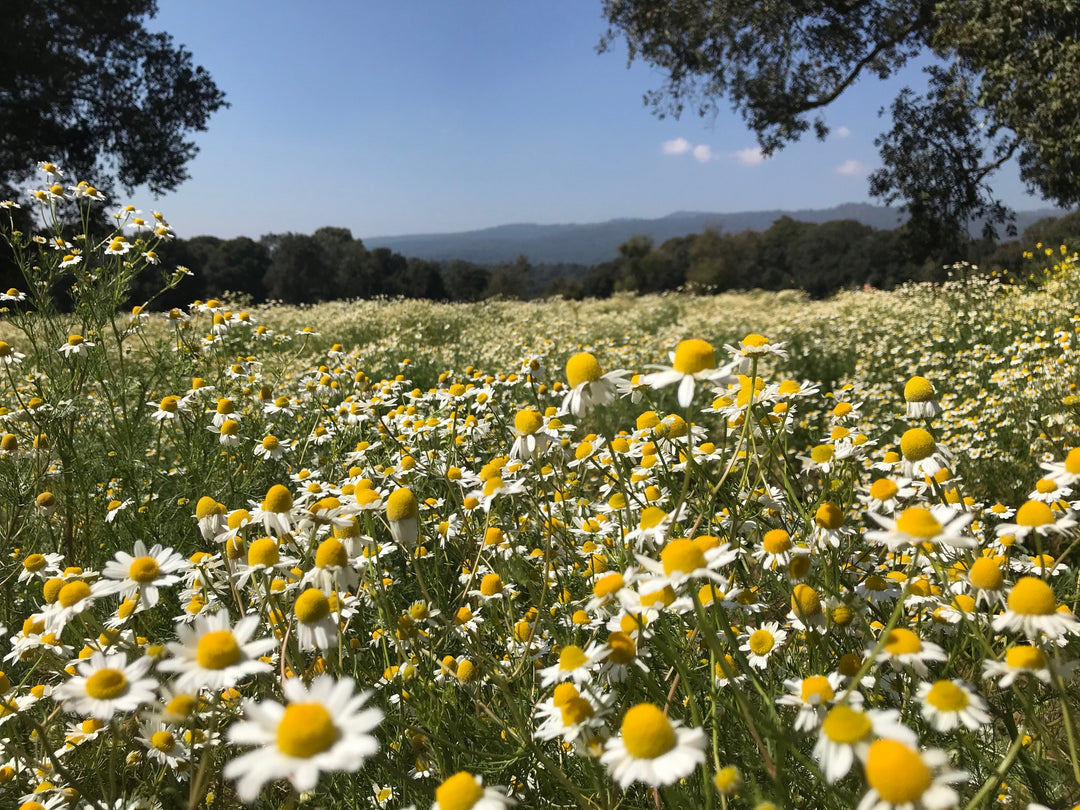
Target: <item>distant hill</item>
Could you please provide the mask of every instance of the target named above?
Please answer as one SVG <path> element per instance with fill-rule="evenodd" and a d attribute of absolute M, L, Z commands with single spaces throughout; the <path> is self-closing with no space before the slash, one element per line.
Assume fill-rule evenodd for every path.
<path fill-rule="evenodd" d="M 725 233 L 735 233 L 747 230 L 764 231 L 783 215 L 805 222 L 818 224 L 834 220 L 851 219 L 878 229 L 894 229 L 907 218 L 897 210 L 868 204 L 849 203 L 826 209 L 776 210 L 728 213 L 676 212 L 657 219 L 616 219 L 601 223 L 540 225 L 534 224 L 510 224 L 466 232 L 362 238 L 368 249 L 385 247 L 404 255 L 436 261 L 462 259 L 480 264 L 494 264 L 525 255 L 534 264 L 557 263 L 597 264 L 614 258 L 620 245 L 636 234 L 648 234 L 657 246 L 670 238 L 699 233 L 710 227 Z M 1051 209 L 1017 212 L 1017 228 L 1020 233 L 1039 218 L 1062 216 L 1065 212 Z"/>

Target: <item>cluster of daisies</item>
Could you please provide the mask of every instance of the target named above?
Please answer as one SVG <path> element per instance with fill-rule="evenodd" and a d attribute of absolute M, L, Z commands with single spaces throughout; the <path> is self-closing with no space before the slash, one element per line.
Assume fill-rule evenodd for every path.
<path fill-rule="evenodd" d="M 967 480 L 942 375 L 906 375 L 891 393 L 854 383 L 833 390 L 782 371 L 794 365 L 787 346 L 755 332 L 719 349 L 702 337 L 677 341 L 666 363 L 605 370 L 597 353 L 551 345 L 522 357 L 511 371 L 449 370 L 427 389 L 414 383 L 407 360 L 383 379 L 365 369 L 360 352 L 335 343 L 306 366 L 274 349 L 319 337 L 313 328 L 284 335 L 212 299 L 168 314 L 165 335 L 177 363 L 198 371 L 141 403 L 154 435 L 145 457 L 158 493 L 138 495 L 142 481 L 84 482 L 98 514 L 74 513 L 54 450 L 40 437 L 51 408 L 17 339 L 0 343 L 10 389 L 2 419 L 0 471 L 34 483 L 20 498 L 5 579 L 11 591 L 0 687 L 0 795 L 21 808 L 334 805 L 490 810 L 519 806 L 833 808 L 936 810 L 959 806 L 1064 807 L 1080 802 L 1074 676 L 1078 653 L 1075 570 L 1080 450 L 1064 448 L 1041 461 L 1041 476 L 1015 504 L 983 501 Z M 72 333 L 59 355 L 76 370 L 106 348 Z M 61 554 L 65 527 L 103 540 L 81 560 Z M 147 314 L 137 308 L 124 326 L 150 341 Z M 112 407 L 101 390 L 89 408 Z"/>

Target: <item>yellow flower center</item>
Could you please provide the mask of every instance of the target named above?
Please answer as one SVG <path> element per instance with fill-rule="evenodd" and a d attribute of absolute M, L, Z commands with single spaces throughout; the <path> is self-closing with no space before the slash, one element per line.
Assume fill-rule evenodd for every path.
<path fill-rule="evenodd" d="M 196 659 L 199 666 L 204 669 L 213 670 L 221 670 L 233 665 L 240 661 L 242 657 L 242 652 L 231 630 L 224 629 L 205 633 L 198 642 L 196 653 Z"/>
<path fill-rule="evenodd" d="M 872 723 L 869 717 L 863 712 L 846 705 L 842 704 L 830 709 L 823 722 L 822 729 L 826 736 L 832 741 L 843 744 L 852 744 L 865 739 L 872 729 Z"/>
<path fill-rule="evenodd" d="M 277 728 L 276 737 L 278 749 L 287 756 L 298 758 L 309 758 L 329 749 L 338 739 L 339 733 L 330 714 L 322 704 L 315 702 L 309 703 L 294 703 L 287 706 Z"/>
<path fill-rule="evenodd" d="M 99 700 L 109 700 L 120 696 L 126 693 L 128 688 L 128 681 L 122 669 L 103 668 L 95 672 L 86 680 L 86 692 L 89 697 Z"/>
<path fill-rule="evenodd" d="M 595 712 L 593 705 L 586 699 L 579 696 L 573 696 L 563 702 L 560 707 L 562 721 L 564 726 L 576 725 L 593 716 Z"/>
<path fill-rule="evenodd" d="M 967 707 L 970 701 L 967 692 L 949 680 L 938 680 L 933 684 L 926 697 L 926 702 L 941 711 L 956 712 Z"/>
<path fill-rule="evenodd" d="M 32 572 L 38 572 L 45 568 L 47 564 L 46 558 L 41 553 L 32 553 L 25 558 L 23 564 L 25 570 Z"/>
<path fill-rule="evenodd" d="M 57 601 L 65 608 L 71 607 L 84 599 L 90 595 L 91 590 L 88 584 L 80 580 L 76 580 L 66 584 L 61 588 L 57 597 Z"/>
<path fill-rule="evenodd" d="M 1036 491 L 1042 494 L 1048 494 L 1056 491 L 1058 487 L 1055 481 L 1049 478 L 1044 478 L 1036 481 Z"/>
<path fill-rule="evenodd" d="M 1068 453 L 1064 463 L 1065 472 L 1075 475 L 1080 475 L 1080 448 L 1074 448 Z"/>
<path fill-rule="evenodd" d="M 442 782 L 435 790 L 436 802 L 441 810 L 469 810 L 483 797 L 484 791 L 480 783 L 469 773 L 465 771 L 460 771 Z"/>
<path fill-rule="evenodd" d="M 796 615 L 802 617 L 811 617 L 820 614 L 822 610 L 820 598 L 815 590 L 810 586 L 801 583 L 794 586 L 791 601 L 791 606 Z"/>
<path fill-rule="evenodd" d="M 898 741 L 889 739 L 877 739 L 870 745 L 865 764 L 865 773 L 867 781 L 883 800 L 893 805 L 911 804 L 923 796 L 933 781 L 932 773 L 917 751 Z"/>
<path fill-rule="evenodd" d="M 756 348 L 760 348 L 769 345 L 770 342 L 768 338 L 762 335 L 755 333 L 749 333 L 741 342 L 743 347 Z"/>
<path fill-rule="evenodd" d="M 984 557 L 979 557 L 972 564 L 969 571 L 969 580 L 973 588 L 981 590 L 997 590 L 1001 588 L 1004 582 L 1003 573 L 999 564 L 994 558 Z"/>
<path fill-rule="evenodd" d="M 716 364 L 713 347 L 704 340 L 695 339 L 681 341 L 676 348 L 673 364 L 674 370 L 680 373 L 692 375 L 707 369 L 715 368 Z"/>
<path fill-rule="evenodd" d="M 626 585 L 623 576 L 617 572 L 612 572 L 598 579 L 594 585 L 593 592 L 596 597 L 604 598 L 612 595 Z"/>
<path fill-rule="evenodd" d="M 906 402 L 923 402 L 932 401 L 935 397 L 935 391 L 932 383 L 924 377 L 918 376 L 914 376 L 909 379 L 904 388 L 904 397 Z"/>
<path fill-rule="evenodd" d="M 1028 645 L 1018 645 L 1008 649 L 1006 653 L 1006 662 L 1009 667 L 1015 669 L 1040 669 L 1046 666 L 1045 656 L 1038 648 Z"/>
<path fill-rule="evenodd" d="M 277 450 L 280 446 L 280 442 L 276 436 L 272 435 L 268 435 L 263 439 L 261 444 L 263 449 L 271 452 Z"/>
<path fill-rule="evenodd" d="M 905 509 L 896 522 L 897 531 L 913 537 L 924 539 L 930 539 L 939 535 L 943 527 L 928 509 L 916 506 Z"/>
<path fill-rule="evenodd" d="M 275 566 L 280 560 L 280 554 L 278 544 L 273 538 L 268 537 L 264 537 L 256 540 L 251 543 L 248 549 L 247 560 L 249 566 L 261 565 L 267 567 Z"/>
<path fill-rule="evenodd" d="M 801 687 L 801 699 L 805 702 L 815 705 L 819 705 L 832 699 L 836 695 L 827 677 L 818 675 L 809 677 L 802 680 Z"/>
<path fill-rule="evenodd" d="M 905 459 L 912 461 L 919 461 L 927 458 L 932 455 L 936 448 L 936 443 L 932 435 L 926 430 L 919 428 L 913 428 L 905 432 L 901 438 L 901 451 Z"/>
<path fill-rule="evenodd" d="M 144 584 L 154 581 L 158 576 L 160 572 L 160 567 L 156 559 L 151 556 L 142 556 L 134 560 L 130 565 L 128 575 L 130 579 L 137 583 Z"/>
<path fill-rule="evenodd" d="M 263 510 L 270 513 L 286 513 L 290 511 L 293 505 L 293 497 L 288 488 L 280 484 L 274 484 L 268 491 L 264 499 L 262 506 Z"/>
<path fill-rule="evenodd" d="M 830 501 L 826 501 L 816 510 L 815 517 L 815 523 L 821 528 L 832 531 L 840 528 L 843 522 L 843 513 L 839 507 L 834 503 Z"/>
<path fill-rule="evenodd" d="M 847 626 L 854 618 L 854 611 L 850 606 L 844 605 L 837 605 L 830 613 L 830 618 L 835 625 L 842 626 Z"/>
<path fill-rule="evenodd" d="M 666 512 L 658 507 L 649 506 L 642 510 L 639 525 L 641 529 L 649 529 L 654 528 L 660 524 L 667 516 Z"/>
<path fill-rule="evenodd" d="M 202 496 L 197 503 L 195 512 L 197 520 L 202 520 L 217 515 L 224 514 L 224 507 L 216 501 L 213 497 L 207 496 Z"/>
<path fill-rule="evenodd" d="M 536 410 L 531 408 L 527 408 L 517 412 L 515 416 L 514 423 L 515 430 L 520 434 L 525 435 L 531 435 L 536 433 L 543 425 L 543 416 Z"/>
<path fill-rule="evenodd" d="M 778 555 L 791 549 L 792 545 L 789 533 L 783 529 L 774 529 L 765 533 L 763 540 L 763 547 L 768 554 Z"/>
<path fill-rule="evenodd" d="M 391 521 L 400 521 L 417 517 L 418 513 L 418 506 L 415 498 L 411 490 L 403 487 L 397 489 L 387 497 L 387 519 Z"/>
<path fill-rule="evenodd" d="M 921 640 L 913 631 L 903 628 L 898 628 L 889 632 L 884 649 L 887 653 L 894 655 L 909 654 L 919 652 L 922 648 Z"/>
<path fill-rule="evenodd" d="M 295 613 L 298 620 L 303 623 L 310 624 L 320 621 L 330 614 L 330 606 L 328 598 L 317 588 L 309 588 L 297 597 L 295 605 Z"/>
<path fill-rule="evenodd" d="M 476 676 L 476 669 L 474 664 L 468 659 L 463 659 L 458 665 L 456 676 L 460 682 L 465 683 L 473 680 Z"/>
<path fill-rule="evenodd" d="M 677 538 L 670 541 L 661 552 L 661 557 L 664 573 L 669 576 L 675 573 L 691 573 L 705 566 L 705 557 L 703 551 L 692 541 L 686 538 Z"/>
<path fill-rule="evenodd" d="M 1052 511 L 1048 505 L 1039 501 L 1029 500 L 1018 509 L 1015 516 L 1016 524 L 1020 526 L 1033 527 L 1054 523 L 1054 517 Z"/>
<path fill-rule="evenodd" d="M 1013 586 L 1008 595 L 1007 604 L 1008 608 L 1015 613 L 1023 615 L 1048 615 L 1054 613 L 1057 608 L 1057 602 L 1051 587 L 1041 579 L 1034 577 L 1026 576 L 1018 580 Z"/>
<path fill-rule="evenodd" d="M 80 335 L 76 334 L 71 334 L 67 340 L 68 346 L 79 346 L 84 342 L 84 338 Z"/>
<path fill-rule="evenodd" d="M 811 457 L 812 461 L 818 464 L 824 464 L 829 462 L 833 459 L 834 451 L 833 446 L 826 444 L 820 444 L 811 449 Z"/>
<path fill-rule="evenodd" d="M 480 591 L 485 596 L 493 596 L 499 593 L 503 590 L 503 583 L 499 574 L 493 572 L 484 576 L 481 581 Z"/>
<path fill-rule="evenodd" d="M 329 537 L 318 546 L 315 559 L 315 566 L 322 568 L 344 568 L 348 563 L 348 555 L 345 547 L 337 538 Z"/>
<path fill-rule="evenodd" d="M 585 664 L 587 659 L 582 649 L 575 645 L 568 645 L 561 650 L 559 657 L 559 666 L 560 670 L 569 671 L 575 670 Z"/>
<path fill-rule="evenodd" d="M 636 644 L 631 636 L 622 631 L 612 631 L 607 640 L 608 653 L 607 660 L 616 665 L 627 664 L 636 657 Z"/>
<path fill-rule="evenodd" d="M 673 749 L 676 744 L 676 734 L 673 726 L 660 708 L 650 703 L 641 703 L 629 709 L 624 716 L 621 726 L 621 734 L 626 751 L 633 757 L 639 759 L 654 759 Z"/>
<path fill-rule="evenodd" d="M 601 368 L 595 356 L 590 353 L 584 352 L 573 355 L 566 363 L 566 374 L 569 386 L 574 389 L 581 384 L 598 380 L 602 375 Z"/>
<path fill-rule="evenodd" d="M 642 605 L 648 607 L 659 605 L 665 606 L 669 605 L 675 600 L 676 596 L 673 589 L 670 585 L 666 586 L 657 590 L 641 594 L 640 599 Z"/>
<path fill-rule="evenodd" d="M 163 398 L 162 399 L 159 406 L 160 410 L 171 413 L 177 413 L 179 406 L 179 397 L 174 395 L 170 395 Z"/>
<path fill-rule="evenodd" d="M 775 642 L 774 636 L 768 631 L 760 628 L 750 635 L 748 645 L 753 653 L 759 656 L 766 655 L 773 649 Z"/>
<path fill-rule="evenodd" d="M 175 736 L 170 732 L 165 730 L 161 730 L 153 733 L 151 737 L 151 743 L 154 748 L 165 753 L 171 752 L 176 747 Z"/>

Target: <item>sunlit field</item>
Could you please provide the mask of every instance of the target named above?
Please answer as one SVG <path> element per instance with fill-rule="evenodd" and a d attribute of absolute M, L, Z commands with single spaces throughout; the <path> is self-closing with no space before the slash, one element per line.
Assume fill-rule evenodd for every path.
<path fill-rule="evenodd" d="M 949 283 L 852 292 L 819 302 L 791 292 L 442 305 L 420 301 L 343 301 L 302 309 L 209 300 L 167 313 L 126 301 L 137 273 L 174 285 L 185 271 L 156 265 L 155 244 L 173 235 L 162 215 L 119 209 L 44 165 L 40 233 L 5 233 L 27 277 L 1 297 L 0 522 L 4 674 L 0 675 L 0 803 L 17 808 L 509 808 L 781 808 L 887 810 L 963 808 L 1070 808 L 1079 803 L 1077 555 L 1080 466 L 1080 264 L 1065 246 L 1032 246 L 1031 277 L 1011 284 L 957 265 Z M 119 225 L 105 240 L 60 235 L 57 217 L 105 205 Z M 74 311 L 56 312 L 48 291 L 69 290 Z"/>

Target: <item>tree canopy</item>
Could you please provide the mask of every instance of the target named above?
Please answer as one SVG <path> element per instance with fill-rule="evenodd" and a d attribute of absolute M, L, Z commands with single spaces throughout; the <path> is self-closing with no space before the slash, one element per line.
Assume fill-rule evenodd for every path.
<path fill-rule="evenodd" d="M 189 176 L 185 167 L 198 151 L 189 134 L 206 129 L 208 117 L 225 104 L 224 95 L 204 68 L 192 64 L 192 54 L 174 42 L 168 33 L 150 33 L 144 23 L 156 13 L 156 0 L 6 0 L 0 28 L 0 190 L 16 188 L 40 160 L 51 160 L 106 189 L 118 181 L 129 190 L 144 184 L 156 193 L 174 189 Z"/>
<path fill-rule="evenodd" d="M 1026 188 L 1066 208 L 1080 203 L 1080 155 L 1075 134 L 1080 128 L 1080 6 L 1071 0 L 744 0 L 721 0 L 709 3 L 678 0 L 603 0 L 603 12 L 610 27 L 599 45 L 604 51 L 620 38 L 628 44 L 630 61 L 640 59 L 666 74 L 661 87 L 645 93 L 646 103 L 660 116 L 681 114 L 689 103 L 701 116 L 714 113 L 724 98 L 743 116 L 767 156 L 810 131 L 823 140 L 829 131 L 823 111 L 862 77 L 888 78 L 918 55 L 935 57 L 924 93 L 906 88 L 891 104 L 892 128 L 876 139 L 884 165 L 870 177 L 870 193 L 888 203 L 902 202 L 912 216 L 913 234 L 952 234 L 974 217 L 988 217 L 990 224 L 1006 222 L 1009 211 L 994 197 L 989 175 L 1015 157 Z"/>

